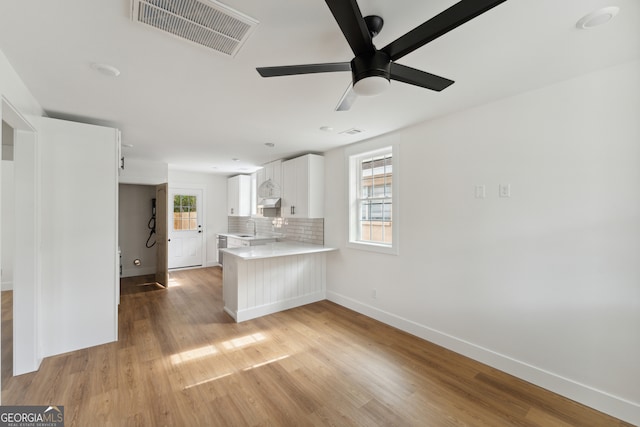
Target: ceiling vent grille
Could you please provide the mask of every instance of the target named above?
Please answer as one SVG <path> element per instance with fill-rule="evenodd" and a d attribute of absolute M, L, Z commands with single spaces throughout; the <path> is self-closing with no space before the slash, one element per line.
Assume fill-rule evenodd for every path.
<path fill-rule="evenodd" d="M 196 0 L 132 0 L 132 20 L 149 25 L 177 37 L 209 48 L 233 58 L 259 22 L 220 3 L 210 0 L 203 2 Z"/>
<path fill-rule="evenodd" d="M 356 135 L 360 133 L 365 132 L 361 129 L 356 128 L 352 128 L 341 132 L 339 132 L 339 134 L 344 135 Z"/>

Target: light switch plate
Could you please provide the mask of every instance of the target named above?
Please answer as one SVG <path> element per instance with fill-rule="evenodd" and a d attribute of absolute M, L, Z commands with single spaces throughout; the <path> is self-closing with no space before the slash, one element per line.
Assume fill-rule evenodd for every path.
<path fill-rule="evenodd" d="M 510 184 L 500 184 L 499 187 L 499 197 L 504 198 L 509 198 L 511 197 L 511 193 Z"/>
<path fill-rule="evenodd" d="M 484 199 L 486 196 L 486 189 L 485 185 L 477 185 L 474 187 L 475 193 L 475 198 L 478 199 Z"/>

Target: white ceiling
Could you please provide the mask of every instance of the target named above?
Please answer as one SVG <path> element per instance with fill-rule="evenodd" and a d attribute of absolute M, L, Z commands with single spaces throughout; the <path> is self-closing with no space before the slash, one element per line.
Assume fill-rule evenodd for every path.
<path fill-rule="evenodd" d="M 225 4 L 259 21 L 257 28 L 234 58 L 192 44 L 130 20 L 131 0 L 1 0 L 0 5 L 0 48 L 49 116 L 120 127 L 128 158 L 167 162 L 171 168 L 216 173 L 248 172 L 269 161 L 305 152 L 319 152 L 372 137 L 459 110 L 546 85 L 597 69 L 640 58 L 640 1 L 634 0 L 510 0 L 397 61 L 403 64 L 456 80 L 455 84 L 439 93 L 393 81 L 388 91 L 376 97 L 359 97 L 349 112 L 333 111 L 350 81 L 350 72 L 267 78 L 260 78 L 255 67 L 311 63 L 351 61 L 353 54 L 323 0 L 270 0 L 258 1 L 224 0 Z M 385 26 L 374 42 L 380 48 L 456 2 L 452 0 L 359 0 L 363 15 L 378 14 L 385 19 Z M 577 30 L 575 24 L 582 16 L 603 6 L 620 6 L 620 14 L 607 25 L 589 30 Z M 122 71 L 117 79 L 104 76 L 89 67 L 94 62 L 111 64 Z M 338 133 L 354 127 L 365 131 L 355 137 Z M 320 131 L 320 126 L 331 126 L 333 131 Z M 263 145 L 268 142 L 275 143 L 274 149 Z"/>

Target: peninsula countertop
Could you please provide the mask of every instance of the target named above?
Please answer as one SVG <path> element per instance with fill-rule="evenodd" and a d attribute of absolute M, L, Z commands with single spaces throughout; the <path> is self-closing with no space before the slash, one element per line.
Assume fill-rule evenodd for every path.
<path fill-rule="evenodd" d="M 220 249 L 223 253 L 239 257 L 244 260 L 267 258 L 317 253 L 334 251 L 338 248 L 327 247 L 322 245 L 303 243 L 291 241 L 279 241 L 281 242 L 269 243 L 262 245 L 237 248 L 232 248 Z"/>
<path fill-rule="evenodd" d="M 233 238 L 245 241 L 254 241 L 271 240 L 275 240 L 280 236 L 271 235 L 267 235 L 257 234 L 255 235 L 247 233 L 217 233 L 218 236 L 224 236 Z"/>

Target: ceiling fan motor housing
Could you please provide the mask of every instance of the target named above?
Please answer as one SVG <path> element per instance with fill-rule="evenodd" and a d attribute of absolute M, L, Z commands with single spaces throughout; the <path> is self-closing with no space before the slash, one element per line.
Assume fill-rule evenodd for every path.
<path fill-rule="evenodd" d="M 380 51 L 376 51 L 370 55 L 369 53 L 356 56 L 351 62 L 351 66 L 354 90 L 361 95 L 375 95 L 381 92 L 390 83 L 390 67 L 391 61 L 389 57 L 385 52 Z M 375 78 L 366 82 L 379 82 L 375 85 L 378 89 L 374 88 L 371 90 L 366 89 L 358 90 L 358 86 L 364 86 L 364 80 L 371 77 Z M 379 78 L 384 78 L 387 82 L 385 87 L 383 80 Z M 359 81 L 362 84 L 358 85 Z"/>

